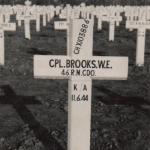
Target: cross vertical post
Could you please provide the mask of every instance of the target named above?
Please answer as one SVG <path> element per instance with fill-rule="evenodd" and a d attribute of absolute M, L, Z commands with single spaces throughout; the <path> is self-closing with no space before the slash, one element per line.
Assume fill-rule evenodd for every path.
<path fill-rule="evenodd" d="M 4 44 L 5 46 L 4 41 L 4 31 L 15 31 L 16 29 L 16 24 L 14 23 L 0 23 L 0 65 L 4 65 L 5 63 L 4 59 L 5 61 L 5 49 Z"/>
<path fill-rule="evenodd" d="M 146 29 L 150 29 L 150 21 L 127 21 L 126 24 L 126 28 L 133 29 L 137 29 L 137 38 L 136 53 L 136 65 L 139 66 L 143 66 L 144 64 L 145 47 L 146 31 Z"/>
<path fill-rule="evenodd" d="M 146 30 L 144 28 L 140 28 L 139 30 L 138 28 L 137 35 L 137 41 L 136 56 L 136 63 L 139 67 L 140 66 L 144 64 L 144 58 L 145 46 L 145 42 Z"/>
<path fill-rule="evenodd" d="M 70 38 L 69 50 L 67 50 L 67 56 L 61 56 L 57 55 L 53 56 L 47 55 L 48 56 L 38 55 L 34 56 L 34 78 L 63 79 L 69 79 L 68 86 L 69 89 L 68 94 L 68 150 L 90 150 L 90 137 L 91 119 L 91 115 L 92 83 L 92 79 L 103 80 L 101 79 L 108 80 L 126 80 L 128 75 L 128 57 L 110 57 L 96 56 L 92 56 L 93 40 L 93 27 L 94 23 L 93 19 L 71 19 L 69 23 L 69 38 Z"/>
<path fill-rule="evenodd" d="M 78 150 L 76 149 L 83 150 L 90 150 L 90 137 L 91 117 L 91 90 L 92 82 L 90 78 L 78 77 L 71 77 L 68 83 L 69 90 L 68 97 L 68 109 L 69 107 L 68 114 L 68 150 Z M 69 24 L 72 28 L 72 42 L 70 39 L 71 45 L 71 50 L 69 54 L 71 58 L 88 58 L 92 56 L 93 42 L 93 30 L 94 22 L 93 20 L 87 21 L 80 20 L 77 22 L 78 21 L 73 21 Z M 79 36 L 76 32 L 78 32 L 81 30 L 87 30 L 86 34 L 87 34 L 85 38 L 88 37 L 85 41 L 81 47 L 76 46 L 77 39 L 81 38 L 83 36 Z M 77 102 L 78 97 L 79 99 L 82 97 L 88 97 L 88 101 L 84 102 Z M 86 48 L 88 48 L 88 51 L 86 51 Z"/>
<path fill-rule="evenodd" d="M 37 14 L 36 17 L 36 32 L 40 32 L 40 14 Z"/>
<path fill-rule="evenodd" d="M 110 21 L 109 24 L 109 41 L 114 41 L 115 33 L 115 22 L 114 21 Z"/>
<path fill-rule="evenodd" d="M 5 58 L 5 53 L 4 50 L 5 52 L 4 48 L 5 50 L 4 45 L 4 32 L 1 28 L 0 31 L 0 65 L 4 65 L 5 60 L 4 62 Z"/>

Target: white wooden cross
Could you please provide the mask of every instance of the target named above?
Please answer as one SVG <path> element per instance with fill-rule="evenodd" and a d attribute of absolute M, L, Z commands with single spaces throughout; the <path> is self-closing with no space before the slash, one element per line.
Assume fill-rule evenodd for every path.
<path fill-rule="evenodd" d="M 98 31 L 102 30 L 102 18 L 101 14 L 98 14 L 97 17 L 98 22 L 97 23 L 97 27 Z"/>
<path fill-rule="evenodd" d="M 70 4 L 67 4 L 65 8 L 61 10 L 59 14 L 58 14 L 60 19 L 68 19 L 69 16 L 72 16 L 74 18 L 79 18 L 80 16 L 80 7 L 79 6 L 75 6 L 71 7 Z"/>
<path fill-rule="evenodd" d="M 48 21 L 49 23 L 54 16 L 55 14 L 55 9 L 53 5 L 51 5 L 47 8 L 49 9 L 48 17 Z"/>
<path fill-rule="evenodd" d="M 109 41 L 114 41 L 115 35 L 115 25 L 118 26 L 119 26 L 119 22 L 123 21 L 122 20 L 122 16 L 121 18 L 120 12 L 117 12 L 115 7 L 111 7 L 113 8 L 110 7 L 110 10 L 108 6 L 108 8 L 109 16 Z"/>
<path fill-rule="evenodd" d="M 69 83 L 68 86 L 69 90 L 68 95 L 68 150 L 90 150 L 90 137 L 91 115 L 91 95 L 92 79 L 109 80 L 123 80 L 127 79 L 128 73 L 128 57 L 110 57 L 96 56 L 92 56 L 93 38 L 93 20 L 74 19 L 69 23 L 70 37 L 70 48 L 68 52 L 67 56 L 61 56 L 57 55 L 53 56 L 49 55 L 45 56 L 39 55 L 34 55 L 34 77 L 38 78 L 49 79 L 69 79 Z"/>
<path fill-rule="evenodd" d="M 40 19 L 41 13 L 40 15 L 39 7 L 37 8 L 35 14 L 36 12 L 35 16 L 36 14 L 36 32 L 40 32 L 41 28 L 40 27 Z"/>
<path fill-rule="evenodd" d="M 17 20 L 24 20 L 25 34 L 25 38 L 27 39 L 31 39 L 30 26 L 30 21 L 32 20 L 36 20 L 36 15 L 32 14 L 30 8 L 31 2 L 29 1 L 27 1 L 25 2 L 26 6 L 26 11 L 21 14 L 17 15 Z"/>
<path fill-rule="evenodd" d="M 46 6 L 41 7 L 43 8 L 42 11 L 42 16 L 43 22 L 42 20 L 43 24 L 44 28 L 47 24 L 47 13 Z"/>
<path fill-rule="evenodd" d="M 66 19 L 67 17 L 67 12 L 65 7 L 64 9 L 62 9 L 60 13 L 58 15 L 60 19 Z"/>
<path fill-rule="evenodd" d="M 67 37 L 71 36 L 70 35 L 69 29 L 68 25 L 69 27 L 69 22 L 70 18 L 72 18 L 76 17 L 74 12 L 74 8 L 73 10 L 72 8 L 68 3 L 65 8 L 65 16 L 63 12 L 62 18 L 63 17 L 65 17 L 66 21 L 55 21 L 54 24 L 54 28 L 57 30 L 67 30 Z M 69 48 L 70 42 L 70 38 L 67 38 L 67 51 Z"/>
<path fill-rule="evenodd" d="M 64 21 L 55 21 L 54 24 L 54 29 L 57 30 L 67 30 L 68 26 L 67 23 L 68 25 L 68 19 L 70 18 L 70 14 L 71 10 L 69 9 L 71 9 L 70 5 L 67 5 L 64 10 L 63 8 L 61 11 L 61 13 L 56 12 L 58 13 L 56 14 L 59 15 L 60 20 L 61 19 L 67 19 Z"/>
<path fill-rule="evenodd" d="M 97 27 L 98 31 L 102 30 L 102 22 L 103 20 L 102 19 L 104 15 L 107 15 L 106 11 L 107 12 L 105 7 L 103 6 L 96 6 L 96 11 L 95 9 L 96 14 L 95 14 L 97 18 L 98 23 L 97 21 Z"/>
<path fill-rule="evenodd" d="M 86 9 L 86 5 L 83 1 L 80 5 L 81 18 L 86 18 L 86 12 L 87 14 Z"/>
<path fill-rule="evenodd" d="M 58 15 L 59 15 L 61 10 L 62 10 L 62 7 L 60 6 L 56 6 L 55 9 L 55 14 Z"/>
<path fill-rule="evenodd" d="M 21 24 L 21 20 L 18 20 L 17 17 L 21 15 L 23 11 L 23 6 L 21 5 L 17 5 L 13 6 L 14 15 L 15 13 L 16 15 L 17 24 L 20 28 Z"/>
<path fill-rule="evenodd" d="M 4 44 L 5 46 L 4 41 L 4 31 L 15 31 L 16 29 L 16 24 L 14 23 L 6 23 L 0 22 L 0 65 L 4 65 L 5 61 L 5 48 Z"/>
<path fill-rule="evenodd" d="M 106 7 L 100 6 L 101 7 L 97 7 L 97 10 L 96 15 L 98 19 L 98 30 L 101 30 L 102 28 L 102 22 L 104 21 L 109 22 L 109 41 L 114 41 L 115 35 L 115 26 L 119 26 L 119 24 L 122 20 L 122 19 L 121 15 L 120 15 L 123 10 L 122 11 L 122 7 L 118 8 L 117 6 L 117 8 L 113 6 Z"/>
<path fill-rule="evenodd" d="M 54 24 L 54 29 L 57 30 L 67 30 L 68 25 L 67 27 L 67 21 L 55 21 Z"/>
<path fill-rule="evenodd" d="M 40 20 L 42 12 L 42 7 L 40 6 L 33 6 L 36 8 L 34 8 L 32 13 L 35 17 L 36 15 L 36 32 L 40 32 L 41 28 L 40 27 L 40 22 L 41 18 Z"/>
<path fill-rule="evenodd" d="M 150 29 L 150 21 L 147 21 L 146 18 L 142 18 L 140 15 L 141 15 L 140 13 L 138 19 L 137 21 L 137 17 L 133 17 L 133 15 L 131 19 L 130 17 L 131 20 L 127 20 L 126 23 L 126 28 L 133 29 L 131 30 L 136 29 L 137 29 L 137 40 L 136 55 L 136 65 L 139 66 L 143 66 L 144 64 L 144 59 L 145 47 L 146 31 L 148 29 Z"/>
<path fill-rule="evenodd" d="M 6 5 L 1 8 L 2 9 L 1 14 L 5 15 L 4 16 L 4 22 L 6 23 L 10 22 L 10 16 L 13 15 L 13 10 L 11 6 L 10 5 Z"/>

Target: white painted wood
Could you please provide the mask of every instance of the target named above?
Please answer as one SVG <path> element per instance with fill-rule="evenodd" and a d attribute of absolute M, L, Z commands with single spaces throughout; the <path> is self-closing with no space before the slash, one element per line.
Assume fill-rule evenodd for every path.
<path fill-rule="evenodd" d="M 21 20 L 18 20 L 18 26 L 21 27 Z"/>
<path fill-rule="evenodd" d="M 8 23 L 10 22 L 10 14 L 5 14 L 4 19 L 5 21 L 3 22 Z"/>
<path fill-rule="evenodd" d="M 133 29 L 131 30 L 136 29 L 137 29 L 137 39 L 136 54 L 136 65 L 139 66 L 143 66 L 144 64 L 144 55 L 145 49 L 146 29 L 150 29 L 150 21 L 127 21 L 126 24 L 126 28 Z"/>
<path fill-rule="evenodd" d="M 36 32 L 40 32 L 40 14 L 37 14 L 36 17 Z"/>
<path fill-rule="evenodd" d="M 68 21 L 55 21 L 54 24 L 54 29 L 57 30 L 67 30 L 68 27 L 67 22 Z"/>
<path fill-rule="evenodd" d="M 17 16 L 17 20 L 21 20 L 19 21 L 23 20 L 24 22 L 25 38 L 27 39 L 31 39 L 31 34 L 30 31 L 31 33 L 30 28 L 30 21 L 32 20 L 36 20 L 37 19 L 36 15 L 32 14 L 31 15 L 28 11 L 27 14 L 19 15 Z"/>
<path fill-rule="evenodd" d="M 0 23 L 0 29 L 4 30 L 5 31 L 15 31 L 16 29 L 16 24 L 14 23 Z"/>
<path fill-rule="evenodd" d="M 98 27 L 97 25 L 98 31 L 102 30 L 102 20 L 99 16 L 98 21 Z"/>
<path fill-rule="evenodd" d="M 30 21 L 29 20 L 25 20 L 24 24 L 25 26 L 25 38 L 30 40 L 31 39 L 30 26 Z"/>
<path fill-rule="evenodd" d="M 4 31 L 15 31 L 16 29 L 16 24 L 14 23 L 0 23 L 0 65 L 4 65 L 5 61 L 3 60 L 5 60 L 5 56 L 4 51 L 5 53 L 4 42 Z"/>
<path fill-rule="evenodd" d="M 110 21 L 109 24 L 109 41 L 114 41 L 115 33 L 115 22 L 114 21 Z"/>
<path fill-rule="evenodd" d="M 46 19 L 47 20 L 46 18 L 46 14 L 43 14 L 43 26 L 45 27 L 47 23 Z"/>
<path fill-rule="evenodd" d="M 128 73 L 128 57 L 110 57 L 92 56 L 93 42 L 93 20 L 74 19 L 69 22 L 69 32 L 68 36 L 70 40 L 69 50 L 67 50 L 67 56 L 48 56 L 34 55 L 34 77 L 38 78 L 59 79 L 69 79 L 68 88 L 69 88 L 68 97 L 68 150 L 90 150 L 90 137 L 91 115 L 91 93 L 92 79 L 104 79 L 109 80 L 114 79 L 118 80 L 123 79 L 123 80 L 127 79 Z M 98 65 L 102 61 L 103 63 L 107 61 L 107 66 L 105 63 L 105 67 L 102 65 Z M 93 70 L 94 74 L 89 75 L 88 72 L 92 72 Z M 83 36 L 83 30 L 86 30 L 85 34 Z M 96 64 L 92 67 L 93 62 Z"/>
<path fill-rule="evenodd" d="M 88 72 L 84 71 L 86 67 L 84 68 L 83 69 L 80 65 L 79 67 L 80 71 L 79 75 L 77 74 L 78 68 L 78 67 L 73 68 L 69 67 L 63 67 L 66 66 L 67 62 L 71 63 L 72 58 L 68 56 L 58 56 L 60 55 L 48 56 L 37 55 L 35 56 L 34 57 L 34 75 L 36 78 L 51 79 L 70 79 L 72 69 L 74 70 L 74 74 L 73 72 L 72 77 L 77 77 L 75 76 L 82 77 L 82 75 L 85 79 L 87 77 L 86 74 Z M 86 69 L 89 70 L 94 70 L 95 74 L 94 76 L 89 76 L 93 79 L 98 80 L 102 79 L 103 80 L 125 80 L 127 76 L 128 72 L 127 73 L 128 64 L 127 66 L 128 59 L 125 57 L 115 57 L 99 56 L 87 57 L 83 56 L 85 57 L 82 57 L 83 62 L 78 59 L 73 57 L 73 59 L 76 64 L 82 63 L 84 64 L 88 62 L 89 59 L 91 68 Z M 62 70 L 64 69 L 66 68 L 69 74 L 70 75 L 64 75 L 62 74 Z M 108 63 L 108 67 L 103 67 L 98 67 L 98 64 L 101 64 L 105 64 L 104 66 Z M 97 67 L 98 68 L 92 68 L 92 61 L 94 61 Z M 51 59 L 51 65 L 54 66 L 58 61 L 58 64 L 56 64 L 56 67 L 50 67 L 49 62 Z"/>
<path fill-rule="evenodd" d="M 3 60 L 5 60 L 4 47 L 4 32 L 1 28 L 0 31 L 0 65 L 4 65 L 5 61 Z"/>
<path fill-rule="evenodd" d="M 29 0 L 26 0 L 25 3 L 26 6 L 31 6 L 32 4 L 33 3 Z"/>
<path fill-rule="evenodd" d="M 146 32 L 145 28 L 140 28 L 139 30 L 138 28 L 137 38 L 137 42 L 136 57 L 136 65 L 139 66 L 143 66 L 144 64 L 144 58 L 145 54 L 144 56 L 145 52 L 144 54 L 145 50 L 145 40 Z"/>

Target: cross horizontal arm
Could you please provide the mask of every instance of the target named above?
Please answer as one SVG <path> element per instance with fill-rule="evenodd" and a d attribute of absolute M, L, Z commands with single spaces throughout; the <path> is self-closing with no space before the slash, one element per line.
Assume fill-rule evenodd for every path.
<path fill-rule="evenodd" d="M 0 29 L 7 31 L 16 31 L 16 24 L 14 23 L 0 23 Z"/>
<path fill-rule="evenodd" d="M 49 56 L 35 55 L 34 58 L 34 75 L 36 78 L 55 79 L 68 79 L 72 77 L 80 77 L 96 79 L 111 80 L 119 80 L 123 79 L 123 80 L 127 79 L 128 74 L 127 70 L 128 66 L 128 58 L 126 57 L 112 57 L 94 56 L 92 57 L 79 59 L 75 58 L 75 59 L 68 56 L 61 56 L 57 55 L 53 56 Z"/>
<path fill-rule="evenodd" d="M 126 28 L 130 28 L 137 29 L 141 27 L 142 28 L 146 29 L 150 29 L 150 21 L 127 21 L 126 24 Z"/>

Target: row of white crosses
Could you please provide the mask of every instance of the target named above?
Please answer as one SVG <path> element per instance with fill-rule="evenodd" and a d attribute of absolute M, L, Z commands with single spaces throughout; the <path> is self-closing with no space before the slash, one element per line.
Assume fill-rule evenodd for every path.
<path fill-rule="evenodd" d="M 71 6 L 67 5 L 67 22 L 66 26 L 67 32 L 67 38 L 69 42 L 67 44 L 67 56 L 61 56 L 57 55 L 53 56 L 42 56 L 38 55 L 34 56 L 34 76 L 38 78 L 69 79 L 69 83 L 68 102 L 68 150 L 90 150 L 90 138 L 91 116 L 91 93 L 92 79 L 101 80 L 123 80 L 127 79 L 128 73 L 128 57 L 110 57 L 92 56 L 93 42 L 93 34 L 94 18 L 90 16 L 95 16 L 89 12 L 80 13 L 81 17 L 85 18 L 87 19 L 74 19 L 75 13 L 68 8 Z M 30 16 L 35 15 L 32 11 L 36 7 L 31 7 L 29 4 L 27 11 L 23 11 L 20 15 L 24 15 L 22 20 L 27 21 L 28 25 L 33 18 Z M 8 23 L 4 25 L 3 20 L 0 23 L 0 33 L 3 35 L 1 39 L 5 39 L 3 33 L 6 30 L 12 30 L 15 24 Z M 62 10 L 58 8 L 51 14 L 50 13 L 50 18 L 54 16 L 54 14 L 58 14 Z M 114 15 L 117 19 L 118 15 L 113 13 L 113 19 L 108 21 L 117 22 L 121 20 L 114 20 Z M 5 42 L 0 40 L 0 44 Z M 45 15 L 45 11 L 41 14 Z M 44 26 L 46 21 L 43 21 Z M 29 30 L 29 25 L 26 26 Z M 1 55 L 4 56 L 4 54 Z"/>
<path fill-rule="evenodd" d="M 93 52 L 92 53 L 93 45 L 93 29 L 94 23 L 93 19 L 69 19 L 68 24 L 67 30 L 68 30 L 67 38 L 69 38 L 70 43 L 67 50 L 67 56 L 53 55 L 55 56 L 49 55 L 45 56 L 41 55 L 34 55 L 34 78 L 53 79 L 69 79 L 68 88 L 68 132 L 68 150 L 90 150 L 90 145 L 91 111 L 92 79 L 97 80 L 126 80 L 128 76 L 128 57 L 110 57 L 92 56 Z"/>
<path fill-rule="evenodd" d="M 25 33 L 25 38 L 27 39 L 31 39 L 30 28 L 30 22 L 34 20 L 35 22 L 36 20 L 36 31 L 39 32 L 40 30 L 40 19 L 42 15 L 43 20 L 42 24 L 44 25 L 42 26 L 46 26 L 48 21 L 49 23 L 54 16 L 56 11 L 57 6 L 55 9 L 55 7 L 51 5 L 52 6 L 42 6 L 30 5 L 32 4 L 31 1 L 27 0 L 26 2 L 25 0 L 25 6 L 19 5 L 13 7 L 13 9 L 16 14 L 16 19 L 18 22 L 18 26 L 21 26 L 21 21 L 24 21 Z"/>
<path fill-rule="evenodd" d="M 31 2 L 30 1 L 26 1 L 25 4 L 27 6 L 17 6 L 19 7 L 15 8 L 16 12 L 16 18 L 18 21 L 18 25 L 21 26 L 21 22 L 22 20 L 24 21 L 25 31 L 25 38 L 30 39 L 31 39 L 30 26 L 30 22 L 34 20 L 35 22 L 36 20 L 36 31 L 39 32 L 40 30 L 40 17 L 43 16 L 43 26 L 46 26 L 48 20 L 49 22 L 51 18 L 49 18 L 54 16 L 55 15 L 51 16 L 50 17 L 50 13 L 49 13 L 47 18 L 47 14 L 49 7 L 43 6 L 45 7 L 35 6 L 31 6 Z"/>
<path fill-rule="evenodd" d="M 150 29 L 150 7 L 148 6 L 134 7 L 128 6 L 124 7 L 120 6 L 106 6 L 108 7 L 100 6 L 95 6 L 97 7 L 91 6 L 87 6 L 83 4 L 82 3 L 81 7 L 78 6 L 73 8 L 77 15 L 76 17 L 79 18 L 89 18 L 89 16 L 96 16 L 98 20 L 98 30 L 101 30 L 102 28 L 102 22 L 104 21 L 109 22 L 109 41 L 114 41 L 115 30 L 115 26 L 119 26 L 119 25 L 122 20 L 122 14 L 124 11 L 127 20 L 126 21 L 126 28 L 129 28 L 130 31 L 134 30 L 132 29 L 136 29 L 138 30 L 137 39 L 136 61 L 136 65 L 139 66 L 143 66 L 144 64 L 144 59 L 145 43 L 145 39 L 146 29 Z M 68 22 L 62 21 L 57 21 L 55 24 L 55 29 L 60 29 L 58 30 L 64 29 L 62 30 L 66 29 L 67 23 Z M 60 18 L 62 18 L 62 16 L 68 17 L 69 16 L 65 16 L 64 13 L 60 13 Z M 65 7 L 65 9 L 61 12 L 67 12 L 64 10 L 68 8 L 67 7 Z M 73 10 L 70 10 L 70 12 L 73 12 Z M 72 7 L 71 7 L 68 9 L 72 9 Z M 94 9 L 95 7 L 95 11 Z"/>
<path fill-rule="evenodd" d="M 72 11 L 76 17 L 77 18 L 90 18 L 94 16 L 96 16 L 98 20 L 98 30 L 101 30 L 102 28 L 102 22 L 104 22 L 104 21 L 109 23 L 109 41 L 114 41 L 115 31 L 115 25 L 118 26 L 119 26 L 119 24 L 122 20 L 121 12 L 123 12 L 123 7 L 116 6 L 118 7 L 113 6 L 107 7 L 107 8 L 103 6 L 97 6 L 96 8 L 93 6 L 87 6 L 86 8 L 86 5 L 82 4 L 81 7 L 73 7 L 75 8 L 69 7 L 71 13 Z M 60 29 L 65 29 L 66 27 L 66 23 L 65 21 L 61 22 L 57 21 L 55 24 L 55 29 L 59 30 Z M 61 20 L 62 19 L 65 19 L 67 17 L 66 14 L 66 9 L 68 9 L 68 7 L 65 7 L 65 9 L 63 9 L 59 16 Z"/>
<path fill-rule="evenodd" d="M 37 6 L 33 5 L 35 6 L 30 5 L 32 4 L 31 1 L 27 0 L 26 2 L 25 0 L 25 6 L 19 5 L 13 6 L 13 7 L 9 5 L 3 5 L 5 6 L 0 5 L 0 65 L 4 65 L 5 56 L 4 53 L 5 52 L 4 47 L 4 31 L 15 31 L 16 29 L 16 23 L 11 23 L 10 20 L 11 15 L 16 15 L 16 19 L 18 22 L 18 26 L 20 26 L 22 25 L 22 21 L 24 21 L 25 36 L 25 38 L 30 39 L 31 39 L 30 26 L 30 22 L 31 20 L 35 20 L 36 22 L 36 31 L 39 32 L 40 30 L 40 16 L 43 16 L 43 26 L 46 26 L 47 22 L 48 21 L 49 21 L 54 17 L 55 11 L 56 11 L 54 6 L 42 6 L 44 7 Z"/>
<path fill-rule="evenodd" d="M 114 41 L 115 28 L 115 24 L 117 26 L 119 26 L 119 24 L 122 20 L 122 18 L 121 14 L 123 11 L 124 10 L 123 7 L 119 6 L 111 6 L 107 7 L 101 6 L 96 6 L 96 7 L 92 5 L 90 6 L 86 6 L 83 2 L 80 6 L 76 6 L 72 8 L 71 5 L 69 8 L 68 6 L 63 9 L 59 15 L 59 18 L 62 19 L 67 19 L 68 16 L 66 14 L 67 10 L 69 9 L 69 12 L 73 12 L 69 15 L 73 14 L 75 17 L 76 18 L 90 18 L 94 16 L 96 16 L 98 20 L 98 30 L 101 30 L 102 28 L 102 22 L 104 22 L 104 21 L 109 23 L 109 41 Z M 59 29 L 58 30 L 62 28 L 63 30 L 63 27 L 66 28 L 66 22 L 64 21 L 58 22 L 58 20 L 55 24 L 55 29 Z"/>
<path fill-rule="evenodd" d="M 30 21 L 32 20 L 36 21 L 36 31 L 39 32 L 40 30 L 40 18 L 42 15 L 43 21 L 43 26 L 46 26 L 47 23 L 52 20 L 54 16 L 57 15 L 62 19 L 66 19 L 66 21 L 55 22 L 55 29 L 66 30 L 67 30 L 68 18 L 72 16 L 74 18 L 85 18 L 87 19 L 95 17 L 98 19 L 98 30 L 102 30 L 102 22 L 104 21 L 109 23 L 109 41 L 114 41 L 115 30 L 115 26 L 119 26 L 119 24 L 122 20 L 122 18 L 121 14 L 124 12 L 127 19 L 126 24 L 126 28 L 129 28 L 131 32 L 134 29 L 138 29 L 137 40 L 137 48 L 136 65 L 140 66 L 144 65 L 144 60 L 145 38 L 145 33 L 146 29 L 149 29 L 150 13 L 150 7 L 148 6 L 138 7 L 124 6 L 126 7 L 118 6 L 96 6 L 90 5 L 92 6 L 86 6 L 84 2 L 79 6 L 72 6 L 68 4 L 67 3 L 66 7 L 60 6 L 56 6 L 56 7 L 52 5 L 47 6 L 43 6 L 31 5 L 31 1 L 27 0 L 24 7 L 24 5 L 9 6 L 3 5 L 5 6 L 0 6 L 0 23 L 2 23 L 3 29 L 6 24 L 7 28 L 2 31 L 7 30 L 9 25 L 10 27 L 10 16 L 12 15 L 16 15 L 16 18 L 18 22 L 18 26 L 21 26 L 21 22 L 24 21 L 25 33 L 25 38 L 30 39 L 31 39 L 30 26 Z M 10 31 L 15 30 L 15 23 L 13 23 L 9 29 Z M 3 60 L 4 58 L 2 54 L 0 57 L 3 57 L 3 59 L 0 59 L 0 64 L 4 64 Z M 5 48 L 2 48 L 1 53 L 3 53 L 4 49 Z M 3 36 L 0 37 L 2 37 L 2 41 L 0 42 L 4 41 Z M 69 39 L 68 42 L 66 43 L 69 43 Z"/>
<path fill-rule="evenodd" d="M 95 14 L 98 20 L 98 30 L 101 30 L 102 28 L 102 22 L 108 22 L 109 24 L 109 41 L 114 41 L 115 33 L 115 26 L 119 26 L 119 25 L 122 20 L 122 18 L 121 14 L 123 11 L 123 7 L 119 6 L 109 6 L 106 8 L 102 6 L 98 6 L 97 5 Z"/>
<path fill-rule="evenodd" d="M 69 5 L 67 5 L 67 7 L 63 8 L 62 6 L 53 7 L 52 5 L 50 6 L 37 6 L 33 5 L 34 9 L 33 8 L 31 13 L 30 11 L 30 18 L 29 15 L 29 11 L 28 9 L 32 9 L 28 6 L 32 5 L 30 1 L 26 1 L 26 3 L 25 3 L 27 7 L 24 7 L 28 10 L 25 11 L 28 13 L 23 13 L 24 14 L 22 18 L 28 21 L 24 21 L 26 22 L 30 22 L 27 20 L 35 20 L 36 17 L 36 31 L 40 31 L 40 23 L 39 21 L 40 15 L 44 15 L 43 16 L 43 26 L 46 26 L 46 16 L 48 21 L 49 21 L 54 17 L 54 14 L 59 15 L 60 18 L 63 19 L 66 17 L 66 9 L 68 10 L 68 6 L 69 6 L 69 11 L 72 11 L 72 8 L 76 18 L 89 18 L 90 15 L 96 16 L 98 19 L 98 30 L 101 30 L 102 28 L 102 22 L 104 21 L 109 22 L 109 41 L 114 41 L 115 25 L 118 26 L 120 21 L 121 23 L 122 19 L 121 13 L 124 12 L 124 11 L 126 7 L 118 6 L 110 6 L 106 7 L 102 6 L 96 6 L 96 7 L 92 5 L 90 6 L 86 6 L 85 3 L 83 3 L 79 6 L 74 6 L 72 7 Z M 66 26 L 65 24 L 67 23 L 63 22 L 61 22 L 60 24 L 63 28 L 63 25 Z M 56 29 L 59 28 L 59 23 L 58 21 L 56 24 Z M 22 14 L 23 8 L 21 7 L 20 9 Z M 29 39 L 30 39 L 30 36 L 24 36 Z M 20 13 L 19 9 L 18 8 L 17 12 Z M 26 14 L 28 19 L 25 18 Z M 27 25 L 28 29 L 29 28 L 28 26 L 30 25 Z M 39 15 L 37 15 L 38 13 Z M 51 15 L 52 13 L 53 15 Z"/>

